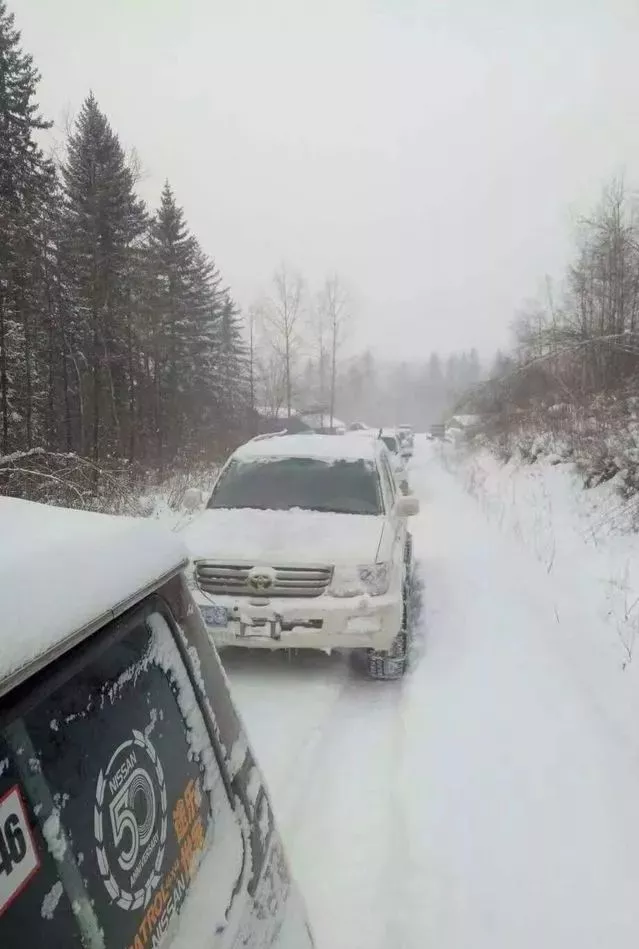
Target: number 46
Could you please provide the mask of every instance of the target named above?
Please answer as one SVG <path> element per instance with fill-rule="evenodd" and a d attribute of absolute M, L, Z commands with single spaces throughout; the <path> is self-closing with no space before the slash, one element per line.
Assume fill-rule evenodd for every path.
<path fill-rule="evenodd" d="M 24 834 L 20 826 L 20 820 L 17 814 L 10 814 L 0 827 L 0 874 L 10 875 L 14 866 L 22 862 L 27 852 L 27 846 Z"/>

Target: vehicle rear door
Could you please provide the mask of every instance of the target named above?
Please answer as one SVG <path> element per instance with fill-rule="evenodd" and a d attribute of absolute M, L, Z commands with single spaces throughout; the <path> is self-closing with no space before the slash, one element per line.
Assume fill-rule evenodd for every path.
<path fill-rule="evenodd" d="M 193 670 L 167 605 L 158 597 L 154 597 L 0 700 L 0 946 L 45 946 L 49 949 L 167 949 L 175 942 L 196 949 L 227 945 L 224 928 L 239 896 L 245 861 L 245 844 L 213 747 L 212 737 L 193 683 Z M 183 923 L 190 928 L 185 942 Z"/>

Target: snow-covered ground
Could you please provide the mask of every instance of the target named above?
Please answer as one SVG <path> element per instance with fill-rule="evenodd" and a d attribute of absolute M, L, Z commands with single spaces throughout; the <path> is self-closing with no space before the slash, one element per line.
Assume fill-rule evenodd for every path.
<path fill-rule="evenodd" d="M 635 660 L 635 646 L 639 646 L 639 545 L 638 496 L 623 500 L 612 481 L 585 491 L 582 479 L 572 464 L 554 464 L 548 458 L 532 465 L 513 461 L 501 465 L 487 452 L 472 453 L 445 448 L 440 458 L 477 501 L 487 518 L 516 546 L 527 551 L 547 575 L 547 594 L 552 598 L 558 634 L 557 645 L 568 651 L 576 670 L 596 693 L 598 700 L 639 751 L 639 652 Z"/>
<path fill-rule="evenodd" d="M 422 513 L 412 523 L 425 589 L 417 663 L 403 683 L 376 683 L 360 678 L 342 657 L 224 654 L 231 680 L 272 791 L 294 871 L 305 894 L 320 949 L 526 949 L 634 949 L 639 931 L 639 720 L 632 688 L 633 662 L 623 672 L 615 620 L 596 607 L 595 578 L 614 544 L 592 543 L 593 559 L 579 546 L 570 490 L 560 503 L 562 489 L 553 494 L 555 551 L 552 557 L 526 544 L 526 529 L 505 530 L 506 513 L 494 518 L 486 501 L 490 479 L 472 497 L 459 474 L 426 442 L 417 442 L 410 480 L 422 500 Z M 529 499 L 520 516 L 534 524 L 536 500 Z"/>

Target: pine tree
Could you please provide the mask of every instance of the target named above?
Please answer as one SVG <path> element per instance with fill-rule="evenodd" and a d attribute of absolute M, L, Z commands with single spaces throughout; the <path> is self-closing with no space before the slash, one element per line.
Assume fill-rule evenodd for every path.
<path fill-rule="evenodd" d="M 184 415 L 191 421 L 190 437 L 193 448 L 205 450 L 219 432 L 222 422 L 223 384 L 222 373 L 222 325 L 225 295 L 221 275 L 212 260 L 197 246 L 189 294 L 187 354 L 181 379 L 183 394 Z M 189 388 L 185 389 L 184 384 L 187 380 L 190 366 Z"/>
<path fill-rule="evenodd" d="M 427 372 L 428 385 L 439 390 L 443 382 L 443 375 L 440 358 L 437 353 L 433 353 L 430 355 Z"/>
<path fill-rule="evenodd" d="M 221 277 L 212 261 L 205 255 L 187 226 L 182 208 L 178 206 L 168 181 L 162 191 L 160 207 L 151 225 L 150 256 L 154 287 L 148 328 L 151 353 L 154 423 L 156 434 L 156 459 L 160 467 L 187 445 L 199 448 L 215 428 L 220 399 L 219 370 L 221 324 L 225 293 L 221 287 Z"/>
<path fill-rule="evenodd" d="M 50 168 L 34 138 L 34 133 L 50 126 L 41 118 L 35 98 L 39 75 L 30 56 L 21 50 L 20 33 L 16 30 L 13 14 L 8 13 L 4 0 L 0 0 L 0 453 L 18 446 L 29 447 L 33 439 L 34 419 L 33 389 L 35 371 L 33 345 L 35 315 L 34 310 L 33 277 L 36 264 L 36 215 L 38 206 L 45 196 L 44 183 Z"/>
<path fill-rule="evenodd" d="M 242 431 L 247 424 L 250 395 L 250 383 L 248 372 L 247 352 L 240 313 L 231 297 L 227 294 L 223 304 L 221 316 L 219 360 L 221 370 L 219 379 L 220 385 L 220 397 L 221 419 L 225 429 L 230 432 Z"/>
<path fill-rule="evenodd" d="M 69 397 L 68 361 L 65 337 L 64 312 L 60 260 L 60 240 L 62 215 L 62 196 L 59 177 L 55 168 L 50 167 L 47 179 L 47 195 L 39 207 L 36 222 L 36 251 L 32 276 L 32 289 L 34 309 L 38 316 L 34 322 L 35 384 L 34 388 L 35 422 L 35 439 L 38 446 L 45 446 L 52 450 L 62 447 L 68 451 L 72 448 L 71 425 L 71 408 Z"/>
<path fill-rule="evenodd" d="M 478 383 L 481 377 L 481 365 L 477 349 L 473 347 L 470 352 L 469 357 L 469 382 L 472 386 Z"/>
<path fill-rule="evenodd" d="M 119 141 L 99 107 L 92 93 L 85 101 L 68 144 L 68 158 L 63 170 L 65 194 L 64 239 L 68 286 L 70 295 L 69 332 L 71 350 L 82 354 L 82 366 L 78 371 L 79 449 L 97 462 L 109 451 L 125 454 L 128 442 L 122 416 L 127 413 L 129 430 L 136 424 L 130 396 L 135 381 L 129 377 L 133 370 L 127 345 L 132 329 L 132 288 L 136 263 L 136 248 L 146 228 L 144 207 L 134 193 L 132 176 Z"/>

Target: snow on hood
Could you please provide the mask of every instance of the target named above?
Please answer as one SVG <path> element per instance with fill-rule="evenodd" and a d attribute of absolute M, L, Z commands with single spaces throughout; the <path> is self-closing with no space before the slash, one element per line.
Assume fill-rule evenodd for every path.
<path fill-rule="evenodd" d="M 208 509 L 195 521 L 185 528 L 182 534 L 193 559 L 210 559 L 218 561 L 260 563 L 272 565 L 366 563 L 375 561 L 385 520 L 383 516 L 344 514 L 296 509 L 288 510 L 223 509 Z"/>

